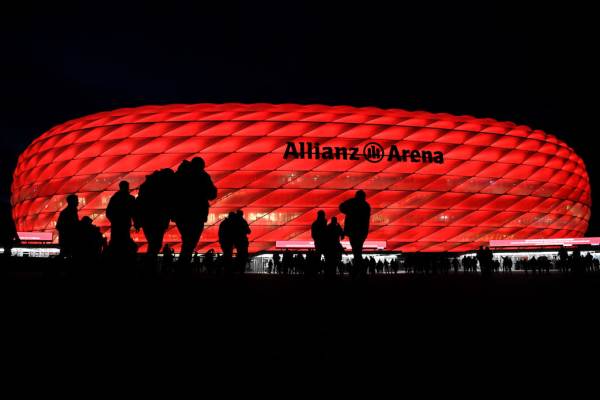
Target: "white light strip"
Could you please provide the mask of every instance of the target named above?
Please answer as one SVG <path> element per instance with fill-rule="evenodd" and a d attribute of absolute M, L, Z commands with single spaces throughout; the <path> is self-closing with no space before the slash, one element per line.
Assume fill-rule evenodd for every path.
<path fill-rule="evenodd" d="M 60 249 L 53 247 L 13 247 L 11 253 L 12 256 L 21 257 L 39 257 L 46 258 L 51 256 L 55 256 L 60 254 Z M 4 254 L 4 248 L 0 248 L 0 254 Z"/>

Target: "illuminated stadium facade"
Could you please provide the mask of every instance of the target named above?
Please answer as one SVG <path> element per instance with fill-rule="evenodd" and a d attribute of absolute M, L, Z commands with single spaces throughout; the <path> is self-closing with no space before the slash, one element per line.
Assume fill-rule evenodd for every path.
<path fill-rule="evenodd" d="M 109 225 L 103 212 L 121 180 L 129 181 L 134 195 L 147 174 L 164 167 L 176 168 L 183 160 L 202 155 L 219 192 L 212 206 L 198 250 L 218 249 L 217 234 L 219 221 L 231 210 L 243 209 L 252 229 L 250 252 L 274 250 L 276 241 L 309 241 L 311 224 L 319 208 L 343 221 L 337 207 L 342 201 L 353 196 L 357 188 L 365 191 L 372 210 L 369 240 L 384 242 L 387 251 L 468 251 L 495 239 L 561 238 L 583 236 L 588 226 L 591 202 L 589 181 L 583 161 L 564 143 L 547 133 L 506 122 L 445 114 L 337 106 L 280 104 L 202 104 L 188 105 L 149 106 L 104 112 L 69 121 L 44 133 L 21 154 L 14 175 L 12 190 L 13 213 L 19 231 L 54 231 L 58 214 L 65 205 L 65 196 L 74 193 L 80 197 L 80 216 L 88 215 L 108 234 Z M 179 235 L 173 225 L 164 239 L 178 246 Z M 145 248 L 142 232 L 132 235 Z"/>

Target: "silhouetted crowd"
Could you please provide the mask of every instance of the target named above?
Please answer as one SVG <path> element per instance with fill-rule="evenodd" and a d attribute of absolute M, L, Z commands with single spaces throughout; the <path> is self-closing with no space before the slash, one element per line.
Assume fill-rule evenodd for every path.
<path fill-rule="evenodd" d="M 541 275 L 556 271 L 568 274 L 581 274 L 585 272 L 600 272 L 600 262 L 590 254 L 581 256 L 576 252 L 562 263 L 559 259 L 550 259 L 545 256 L 527 258 L 522 256 L 515 261 L 509 256 L 496 257 L 491 260 L 489 270 L 485 271 L 486 266 L 482 266 L 476 256 L 455 257 L 449 254 L 404 254 L 396 256 L 363 256 L 363 262 L 366 275 L 395 274 L 408 274 L 441 275 L 453 273 L 458 274 L 475 274 L 485 276 L 490 276 L 497 273 L 511 273 L 515 271 L 522 271 L 526 274 Z M 337 276 L 352 275 L 355 265 L 351 259 L 337 260 L 333 267 L 324 257 L 319 257 L 316 251 L 312 250 L 304 253 L 296 253 L 289 250 L 281 252 L 274 252 L 271 257 L 264 259 L 254 265 L 254 272 L 269 274 L 286 275 L 303 275 L 308 278 L 319 276 L 330 278 Z M 216 254 L 213 249 L 202 256 L 195 254 L 192 263 L 194 271 L 217 275 L 227 273 L 224 256 Z"/>
<path fill-rule="evenodd" d="M 368 267 L 363 259 L 362 253 L 364 243 L 368 234 L 371 209 L 366 200 L 366 195 L 364 191 L 358 189 L 354 198 L 344 201 L 339 208 L 340 212 L 345 214 L 345 222 L 343 230 L 334 215 L 328 224 L 324 210 L 317 211 L 317 219 L 311 224 L 311 235 L 314 242 L 315 254 L 310 254 L 316 267 L 316 261 L 320 261 L 322 255 L 325 259 L 323 271 L 326 277 L 334 277 L 339 269 L 344 251 L 341 241 L 344 237 L 348 236 L 352 250 L 354 263 L 349 270 L 354 278 L 365 278 Z M 284 272 L 289 267 L 284 267 Z M 309 275 L 316 272 L 310 271 Z M 284 253 L 284 261 L 287 254 Z"/>
<path fill-rule="evenodd" d="M 88 216 L 78 217 L 78 199 L 76 195 L 67 195 L 67 205 L 60 213 L 56 224 L 60 250 L 59 259 L 72 264 L 100 264 L 117 267 L 138 264 L 137 246 L 131 236 L 132 228 L 137 232 L 142 231 L 148 243 L 142 264 L 146 273 L 189 273 L 193 271 L 214 274 L 245 273 L 249 263 L 249 237 L 251 230 L 242 210 L 233 210 L 219 223 L 218 240 L 222 254 L 217 254 L 213 248 L 201 256 L 195 251 L 202 235 L 209 211 L 209 201 L 216 199 L 217 190 L 205 168 L 204 160 L 200 157 L 183 161 L 175 171 L 169 168 L 158 170 L 148 175 L 140 186 L 137 197 L 130 194 L 129 182 L 119 182 L 119 190 L 110 198 L 106 210 L 106 217 L 110 223 L 110 243 Z M 289 250 L 274 253 L 263 271 L 270 274 L 317 276 L 322 275 L 328 279 L 347 274 L 358 280 L 372 274 L 422 273 L 426 274 L 449 273 L 480 273 L 484 278 L 501 271 L 510 273 L 515 269 L 530 274 L 543 274 L 555 270 L 565 273 L 581 274 L 587 272 L 600 272 L 600 262 L 589 253 L 585 256 L 576 248 L 570 256 L 565 248 L 561 248 L 556 259 L 551 260 L 544 256 L 518 259 L 514 263 L 511 257 L 495 258 L 491 249 L 481 246 L 474 256 L 452 257 L 446 254 L 406 254 L 399 258 L 385 258 L 363 257 L 363 246 L 368 234 L 371 211 L 364 191 L 358 190 L 354 197 L 341 203 L 338 210 L 345 215 L 343 228 L 334 215 L 328 220 L 325 211 L 319 209 L 310 228 L 315 250 L 294 254 Z M 20 241 L 8 207 L 3 207 L 0 217 L 0 241 L 6 255 L 11 255 L 11 248 Z M 176 260 L 174 249 L 168 243 L 163 246 L 164 236 L 172 221 L 181 235 L 181 250 Z M 341 241 L 348 237 L 353 257 L 352 261 L 342 261 L 345 251 Z"/>
<path fill-rule="evenodd" d="M 242 210 L 231 211 L 219 224 L 218 239 L 223 256 L 216 256 L 213 249 L 201 258 L 194 252 L 202 234 L 209 210 L 209 201 L 216 198 L 217 190 L 205 168 L 204 159 L 197 157 L 189 161 L 183 161 L 175 172 L 168 168 L 152 172 L 141 185 L 137 198 L 131 195 L 128 182 L 119 182 L 119 190 L 111 197 L 106 210 L 106 216 L 111 224 L 111 239 L 108 244 L 88 217 L 78 218 L 78 198 L 74 195 L 67 196 L 67 207 L 60 213 L 56 227 L 59 233 L 60 257 L 66 260 L 81 260 L 86 257 L 92 261 L 105 259 L 133 265 L 137 255 L 137 246 L 131 237 L 131 229 L 142 230 L 148 244 L 145 260 L 149 272 L 157 272 L 158 256 L 162 252 L 161 271 L 167 273 L 175 271 L 185 273 L 202 269 L 209 272 L 242 273 L 246 271 L 249 259 L 249 238 L 251 230 Z M 275 260 L 274 268 L 285 274 L 289 271 L 302 271 L 308 275 L 318 274 L 320 261 L 324 257 L 324 274 L 332 278 L 339 270 L 344 250 L 340 241 L 348 236 L 356 262 L 349 270 L 355 277 L 366 277 L 368 264 L 363 261 L 362 249 L 369 230 L 370 208 L 364 191 L 359 190 L 353 198 L 343 202 L 339 210 L 346 216 L 344 229 L 333 216 L 328 224 L 324 211 L 318 211 L 316 220 L 312 225 L 311 231 L 316 251 L 309 253 L 307 261 L 301 256 L 292 256 L 290 252 L 284 253 L 282 261 Z M 176 263 L 173 249 L 167 244 L 163 246 L 164 236 L 171 222 L 174 222 L 181 236 L 181 250 Z"/>
<path fill-rule="evenodd" d="M 338 275 L 349 275 L 353 276 L 356 266 L 353 260 L 342 261 L 342 257 L 336 258 L 334 263 L 329 259 L 320 257 L 316 251 L 309 251 L 305 254 L 299 253 L 295 254 L 286 249 L 283 253 L 275 252 L 272 258 L 267 263 L 267 268 L 263 271 L 268 274 L 299 275 L 305 275 L 309 277 L 318 275 L 322 275 L 328 278 Z M 400 261 L 396 256 L 390 259 L 378 260 L 372 256 L 362 258 L 362 264 L 365 268 L 364 273 L 372 275 L 385 273 L 390 274 L 400 272 Z"/>
<path fill-rule="evenodd" d="M 162 252 L 160 267 L 163 272 L 175 271 L 185 273 L 200 269 L 200 257 L 195 252 L 208 217 L 209 201 L 217 198 L 217 189 L 205 169 L 205 161 L 200 157 L 195 157 L 190 161 L 184 160 L 175 171 L 169 168 L 158 170 L 148 175 L 140 186 L 137 197 L 132 196 L 128 181 L 120 181 L 118 190 L 109 200 L 105 213 L 110 225 L 110 243 L 105 238 L 87 215 L 80 219 L 78 213 L 79 198 L 73 194 L 66 196 L 67 206 L 60 212 L 56 225 L 60 250 L 60 259 L 66 262 L 95 264 L 102 261 L 114 266 L 137 264 L 137 246 L 131 236 L 132 227 L 138 232 L 142 231 L 148 243 L 144 261 L 148 273 L 158 272 L 159 256 Z M 365 277 L 368 271 L 378 267 L 364 260 L 362 254 L 363 246 L 368 234 L 371 209 L 362 190 L 358 190 L 354 197 L 341 203 L 338 210 L 346 216 L 343 229 L 334 215 L 328 222 L 324 211 L 318 211 L 310 230 L 316 250 L 308 253 L 307 258 L 302 255 L 293 256 L 289 251 L 284 253 L 281 261 L 274 259 L 273 269 L 284 273 L 302 271 L 309 276 L 320 273 L 320 260 L 324 259 L 323 270 L 326 277 L 333 277 L 340 271 L 348 270 L 355 278 Z M 230 212 L 219 224 L 218 239 L 223 255 L 217 257 L 212 249 L 202 257 L 202 266 L 206 270 L 222 270 L 226 273 L 234 272 L 245 273 L 249 259 L 249 238 L 251 230 L 242 210 L 235 210 Z M 175 266 L 175 251 L 166 243 L 163 247 L 164 236 L 172 221 L 181 235 L 181 249 Z M 341 261 L 344 249 L 340 241 L 346 236 L 349 240 L 355 261 L 351 267 L 345 267 Z M 10 251 L 11 244 L 18 238 L 14 229 L 7 237 L 4 247 Z"/>
<path fill-rule="evenodd" d="M 189 272 L 193 253 L 200 239 L 208 215 L 209 201 L 216 198 L 217 190 L 205 168 L 204 159 L 197 157 L 190 161 L 184 160 L 175 171 L 169 168 L 156 171 L 146 177 L 145 181 L 141 184 L 137 198 L 130 194 L 129 182 L 125 181 L 119 182 L 119 190 L 111 197 L 106 209 L 106 216 L 110 223 L 110 243 L 106 242 L 97 227 L 93 225 L 89 217 L 78 218 L 78 198 L 74 195 L 67 196 L 67 207 L 60 212 L 56 227 L 59 235 L 60 258 L 64 260 L 87 261 L 93 262 L 101 258 L 119 264 L 135 264 L 137 257 L 137 246 L 131 237 L 132 226 L 137 232 L 141 229 L 148 243 L 145 262 L 150 272 L 155 271 L 159 253 L 163 253 L 163 264 L 167 266 L 173 262 L 173 250 L 167 245 L 163 246 L 164 236 L 171 221 L 175 224 L 181 236 L 181 249 L 178 259 L 178 271 L 184 273 Z M 243 252 L 241 242 L 237 239 L 238 252 Z"/>

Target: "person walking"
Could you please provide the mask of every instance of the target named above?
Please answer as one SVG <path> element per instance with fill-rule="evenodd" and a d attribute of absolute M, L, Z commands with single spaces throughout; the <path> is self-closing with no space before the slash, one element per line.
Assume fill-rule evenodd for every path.
<path fill-rule="evenodd" d="M 330 279 L 335 277 L 337 268 L 341 261 L 343 252 L 343 248 L 340 241 L 345 236 L 342 228 L 339 224 L 336 217 L 332 217 L 330 223 L 326 226 L 325 237 L 325 244 L 324 248 L 325 254 L 325 276 Z"/>
<path fill-rule="evenodd" d="M 116 258 L 121 260 L 134 258 L 138 248 L 131 238 L 130 232 L 135 212 L 136 204 L 135 197 L 130 194 L 128 181 L 121 181 L 119 184 L 119 190 L 110 198 L 106 211 L 106 217 L 111 223 L 111 239 L 109 245 L 110 254 Z"/>
<path fill-rule="evenodd" d="M 234 243 L 234 233 L 232 229 L 234 228 L 236 215 L 235 212 L 229 212 L 228 216 L 223 219 L 219 225 L 218 233 L 218 237 L 219 243 L 223 253 L 223 257 L 222 259 L 224 270 L 228 273 L 232 267 L 232 258 Z"/>
<path fill-rule="evenodd" d="M 166 168 L 152 173 L 146 177 L 145 181 L 141 184 L 138 195 L 135 202 L 134 225 L 136 230 L 142 229 L 148 243 L 147 250 L 147 258 L 154 267 L 157 261 L 157 258 L 163 247 L 163 240 L 171 218 L 174 200 L 172 196 L 175 186 L 175 175 L 173 170 Z"/>
<path fill-rule="evenodd" d="M 189 268 L 192 254 L 199 241 L 204 228 L 204 224 L 207 220 L 209 207 L 209 201 L 215 199 L 217 195 L 217 189 L 213 183 L 210 176 L 205 170 L 205 161 L 200 157 L 195 157 L 190 161 L 184 160 L 180 165 L 176 173 L 176 179 L 177 185 L 176 189 L 177 197 L 175 202 L 174 217 L 174 221 L 180 233 L 182 241 L 182 245 L 178 263 L 181 268 Z"/>
<path fill-rule="evenodd" d="M 60 213 L 57 221 L 56 228 L 59 234 L 60 257 L 63 259 L 72 259 L 77 239 L 79 228 L 79 220 L 77 206 L 78 208 L 78 197 L 73 194 L 67 196 L 67 205 Z"/>
<path fill-rule="evenodd" d="M 369 231 L 371 208 L 366 199 L 366 195 L 364 191 L 358 189 L 354 198 L 347 200 L 340 204 L 339 209 L 345 216 L 344 231 L 344 235 L 348 236 L 352 250 L 354 260 L 353 277 L 366 277 L 366 273 L 365 264 L 362 257 L 363 246 Z"/>
<path fill-rule="evenodd" d="M 234 228 L 234 239 L 233 244 L 237 253 L 235 262 L 237 269 L 240 273 L 244 273 L 245 271 L 248 260 L 248 253 L 249 243 L 248 236 L 251 232 L 249 225 L 243 216 L 243 210 L 237 210 L 233 226 Z"/>
<path fill-rule="evenodd" d="M 327 221 L 325 213 L 322 209 L 317 212 L 317 219 L 312 223 L 311 228 L 311 236 L 313 240 L 314 244 L 315 252 L 315 256 L 320 260 L 325 251 L 326 239 Z"/>

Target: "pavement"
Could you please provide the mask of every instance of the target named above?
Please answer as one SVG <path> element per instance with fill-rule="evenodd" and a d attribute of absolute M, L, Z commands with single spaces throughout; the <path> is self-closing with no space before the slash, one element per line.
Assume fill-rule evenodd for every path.
<path fill-rule="evenodd" d="M 228 278 L 198 274 L 180 280 L 173 276 L 156 279 L 139 279 L 115 273 L 98 276 L 51 276 L 31 272 L 22 274 L 3 274 L 0 290 L 5 343 L 9 343 L 5 356 L 17 364 L 51 367 L 57 358 L 70 360 L 73 365 L 98 366 L 100 361 L 110 362 L 115 369 L 131 364 L 137 369 L 151 365 L 179 365 L 182 358 L 193 364 L 208 363 L 216 368 L 246 368 L 262 370 L 260 365 L 307 365 L 315 370 L 370 365 L 393 365 L 393 371 L 411 370 L 477 373 L 481 369 L 498 368 L 506 374 L 524 370 L 583 368 L 582 357 L 598 365 L 598 306 L 600 302 L 600 273 L 576 277 L 554 273 L 549 275 L 497 274 L 487 280 L 477 274 L 419 275 L 373 275 L 363 282 L 355 282 L 347 277 L 327 281 L 322 278 L 307 280 L 301 276 L 255 275 L 235 275 Z"/>

